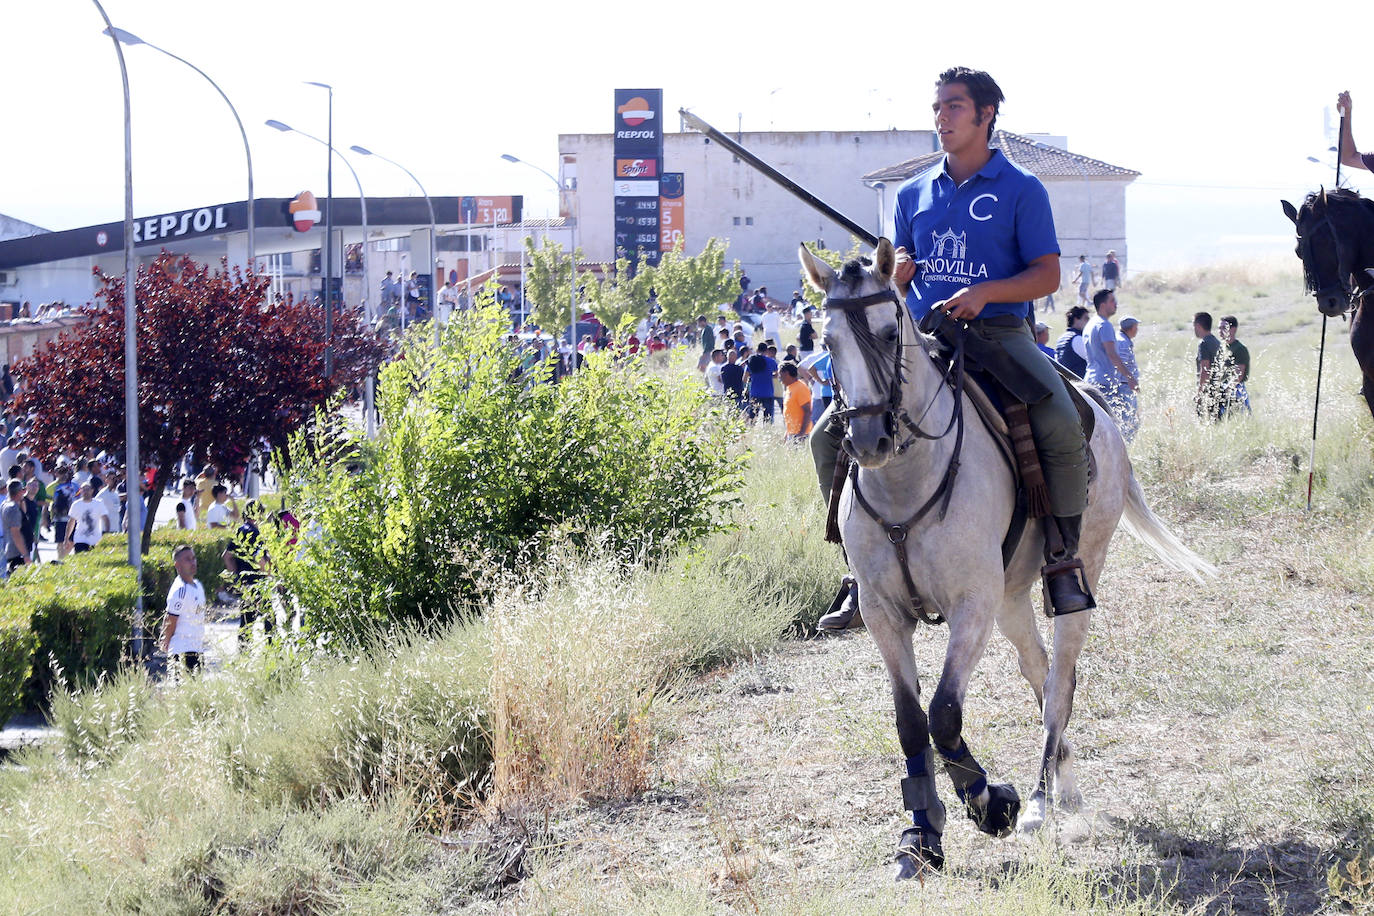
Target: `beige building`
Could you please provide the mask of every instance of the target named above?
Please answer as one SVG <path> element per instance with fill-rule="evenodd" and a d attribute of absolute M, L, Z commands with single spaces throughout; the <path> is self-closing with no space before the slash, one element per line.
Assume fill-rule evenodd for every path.
<path fill-rule="evenodd" d="M 768 286 L 771 296 L 787 301 L 800 279 L 797 243 L 823 241 L 827 247 L 848 248 L 850 235 L 700 133 L 665 133 L 663 170 L 685 174 L 685 248 L 690 254 L 699 251 L 711 236 L 730 240 L 729 257 L 737 260 L 756 286 Z M 858 179 L 866 173 L 936 147 L 933 131 L 878 131 L 745 132 L 737 136 L 742 145 L 858 223 L 876 230 L 879 223 L 879 194 Z M 562 184 L 576 188 L 575 207 L 579 208 L 578 242 L 591 261 L 611 260 L 614 251 L 612 134 L 565 134 L 559 136 Z"/>
<path fill-rule="evenodd" d="M 989 145 L 1002 150 L 1009 160 L 1036 175 L 1046 187 L 1050 200 L 1061 251 L 1061 273 L 1067 278 L 1075 269 L 1080 255 L 1087 255 L 1090 264 L 1099 269 L 1109 249 L 1115 252 L 1124 272 L 1129 268 L 1125 210 L 1126 187 L 1141 173 L 1068 151 L 1062 138 L 1031 136 L 996 129 Z M 909 178 L 940 161 L 942 153 L 932 152 L 863 174 L 863 182 L 870 186 L 881 184 L 891 191 Z M 886 212 L 886 229 L 891 232 L 891 207 Z"/>
<path fill-rule="evenodd" d="M 697 132 L 665 134 L 663 170 L 685 173 L 685 243 L 688 253 L 699 251 L 710 236 L 730 240 L 729 257 L 738 260 L 756 287 L 768 285 L 770 294 L 785 301 L 800 282 L 796 251 L 800 241 L 844 249 L 851 243 L 847 232 Z M 941 157 L 933 131 L 926 130 L 873 131 L 743 132 L 737 142 L 855 221 L 889 237 L 893 194 L 904 180 Z M 1067 275 L 1081 253 L 1098 266 L 1110 248 L 1126 266 L 1125 189 L 1140 173 L 1067 151 L 1065 138 L 1048 135 L 1023 135 L 997 130 L 992 145 L 1003 149 L 1010 159 L 1040 177 L 1049 192 Z M 565 134 L 559 136 L 561 182 L 565 188 L 562 215 L 576 216 L 578 241 L 589 261 L 610 260 L 614 251 L 612 140 L 611 134 Z"/>

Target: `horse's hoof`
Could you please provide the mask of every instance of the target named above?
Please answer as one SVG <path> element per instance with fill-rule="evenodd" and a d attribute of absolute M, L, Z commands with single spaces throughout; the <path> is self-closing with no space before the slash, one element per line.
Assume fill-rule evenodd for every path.
<path fill-rule="evenodd" d="M 981 810 L 971 805 L 968 808 L 968 814 L 980 831 L 995 837 L 1001 838 L 1010 834 L 1016 825 L 1021 803 L 1015 788 L 1010 784 L 1002 784 L 988 783 L 989 798 L 986 805 Z"/>
<path fill-rule="evenodd" d="M 1046 821 L 1046 811 L 1047 807 L 1044 794 L 1038 791 L 1032 795 L 1027 813 L 1017 821 L 1020 832 L 1027 834 L 1034 833 L 1043 827 Z"/>
<path fill-rule="evenodd" d="M 1071 791 L 1062 793 L 1056 792 L 1055 807 L 1060 810 L 1071 813 L 1076 813 L 1082 810 L 1084 799 L 1082 793 L 1076 789 Z"/>
<path fill-rule="evenodd" d="M 942 869 L 945 861 L 940 835 L 932 832 L 927 832 L 915 826 L 903 831 L 895 858 L 898 867 L 896 877 L 898 881 L 907 880 L 934 873 Z"/>

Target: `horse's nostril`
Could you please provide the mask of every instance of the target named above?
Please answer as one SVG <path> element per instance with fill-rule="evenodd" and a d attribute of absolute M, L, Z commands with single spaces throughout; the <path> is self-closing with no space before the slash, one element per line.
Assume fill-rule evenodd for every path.
<path fill-rule="evenodd" d="M 876 444 L 876 451 L 882 454 L 891 451 L 892 445 L 892 441 L 887 435 L 879 438 Z"/>

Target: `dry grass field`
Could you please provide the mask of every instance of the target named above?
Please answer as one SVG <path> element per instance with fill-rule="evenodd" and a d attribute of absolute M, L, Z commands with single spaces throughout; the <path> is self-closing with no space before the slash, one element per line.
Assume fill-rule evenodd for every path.
<path fill-rule="evenodd" d="M 1145 424 L 1132 455 L 1154 506 L 1185 542 L 1220 567 L 1222 575 L 1202 586 L 1175 575 L 1124 533 L 1118 533 L 1079 675 L 1073 723 L 1086 808 L 1035 835 L 993 841 L 950 812 L 947 873 L 923 884 L 893 886 L 889 862 L 897 834 L 907 824 L 897 784 L 903 773 L 886 673 L 866 634 L 788 642 L 703 678 L 659 719 L 650 791 L 629 803 L 582 807 L 554 817 L 531 842 L 529 877 L 497 900 L 476 901 L 459 911 L 636 912 L 1284 913 L 1374 912 L 1374 616 L 1371 612 L 1371 428 L 1341 322 L 1329 326 L 1315 510 L 1303 511 L 1319 320 L 1292 270 L 1253 263 L 1181 278 L 1150 278 L 1121 294 L 1121 313 L 1139 316 Z M 968 740 L 995 778 L 1015 782 L 1024 799 L 1033 787 L 1039 748 L 1037 711 L 1008 644 L 995 635 L 973 683 L 965 716 Z M 1192 313 L 1236 314 L 1254 358 L 1253 416 L 1213 427 L 1191 415 Z M 922 627 L 915 641 L 927 698 L 943 658 L 945 632 Z"/>
<path fill-rule="evenodd" d="M 791 624 L 814 619 L 840 563 L 820 537 L 821 516 L 805 452 L 780 446 L 772 429 L 750 432 L 751 467 L 738 526 L 660 568 L 627 575 L 573 556 L 552 572 L 555 587 L 507 591 L 481 622 L 403 642 L 374 657 L 323 662 L 257 654 L 212 681 L 170 690 L 123 678 L 102 693 L 57 703 L 62 746 L 22 755 L 0 768 L 0 910 L 17 912 L 260 913 L 989 913 L 1374 913 L 1374 545 L 1374 432 L 1340 322 L 1329 327 L 1315 507 L 1304 511 L 1319 322 L 1293 268 L 1253 264 L 1136 280 L 1121 294 L 1122 312 L 1140 318 L 1143 425 L 1131 458 L 1157 514 L 1222 573 L 1202 586 L 1177 576 L 1119 532 L 1081 665 L 1071 730 L 1086 807 L 1034 834 L 993 841 L 960 817 L 945 778 L 947 871 L 922 883 L 893 884 L 890 857 L 905 820 L 898 782 L 903 774 L 885 671 L 866 633 L 806 639 Z M 992 776 L 1030 795 L 1038 753 L 1037 711 L 1007 643 L 995 635 L 970 687 L 965 736 Z M 1192 312 L 1237 315 L 1255 363 L 1251 416 L 1205 426 L 1192 415 Z M 927 698 L 944 652 L 945 631 L 923 627 L 915 645 Z M 462 792 L 436 790 L 466 772 L 488 774 Z"/>

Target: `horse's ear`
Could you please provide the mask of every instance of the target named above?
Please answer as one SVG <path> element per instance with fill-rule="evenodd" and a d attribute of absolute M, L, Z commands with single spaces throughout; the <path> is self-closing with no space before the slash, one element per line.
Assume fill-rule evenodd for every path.
<path fill-rule="evenodd" d="M 889 282 L 894 273 L 896 260 L 895 250 L 892 244 L 886 237 L 879 239 L 874 256 L 875 267 L 884 282 Z"/>
<path fill-rule="evenodd" d="M 799 258 L 808 279 L 812 286 L 823 293 L 828 291 L 835 278 L 835 271 L 826 263 L 811 253 L 803 242 L 799 247 Z"/>
<path fill-rule="evenodd" d="M 1285 200 L 1281 200 L 1282 209 L 1285 214 L 1296 226 L 1298 219 L 1298 215 L 1297 211 L 1291 203 Z"/>
<path fill-rule="evenodd" d="M 1327 197 L 1325 189 L 1323 185 L 1320 189 L 1320 200 L 1324 208 L 1327 204 Z"/>

